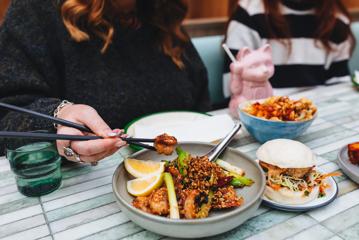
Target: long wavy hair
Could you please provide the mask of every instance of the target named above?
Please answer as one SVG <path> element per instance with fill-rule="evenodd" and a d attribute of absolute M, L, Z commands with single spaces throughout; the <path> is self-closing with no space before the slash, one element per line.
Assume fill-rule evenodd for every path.
<path fill-rule="evenodd" d="M 184 66 L 182 58 L 185 45 L 188 40 L 188 36 L 181 30 L 181 24 L 186 15 L 188 7 L 186 0 L 136 0 L 136 5 L 130 20 L 125 21 L 126 26 L 136 28 L 139 24 L 144 23 L 148 24 L 156 29 L 155 41 L 165 54 L 168 55 L 177 66 L 182 69 Z M 88 41 L 93 35 L 99 38 L 103 41 L 101 52 L 105 53 L 112 41 L 115 32 L 114 23 L 119 22 L 121 14 L 113 9 L 119 9 L 117 2 L 120 0 L 62 0 L 61 7 L 61 13 L 64 24 L 72 38 L 78 42 Z"/>
<path fill-rule="evenodd" d="M 336 18 L 338 14 L 342 14 L 351 22 L 351 17 L 348 11 L 344 5 L 340 0 L 314 0 L 310 1 L 302 1 L 308 3 L 314 3 L 315 16 L 318 20 L 317 22 L 318 24 L 315 32 L 313 37 L 317 39 L 321 42 L 327 52 L 329 52 L 333 50 L 330 42 L 330 38 L 332 34 L 334 27 L 336 23 Z M 289 39 L 291 36 L 290 30 L 285 18 L 284 17 L 281 12 L 280 7 L 281 0 L 263 0 L 264 5 L 265 9 L 267 26 L 271 38 L 277 39 L 284 44 L 291 50 L 291 43 Z M 342 33 L 349 37 L 352 43 L 351 46 L 351 52 L 353 52 L 355 45 L 355 39 L 353 34 L 350 28 L 347 29 L 349 30 Z"/>

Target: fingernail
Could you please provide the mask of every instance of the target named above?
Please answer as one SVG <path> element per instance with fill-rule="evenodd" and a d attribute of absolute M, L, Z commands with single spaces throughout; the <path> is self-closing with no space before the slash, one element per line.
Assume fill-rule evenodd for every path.
<path fill-rule="evenodd" d="M 107 134 L 109 137 L 114 137 L 118 136 L 118 133 L 114 131 L 110 132 Z"/>

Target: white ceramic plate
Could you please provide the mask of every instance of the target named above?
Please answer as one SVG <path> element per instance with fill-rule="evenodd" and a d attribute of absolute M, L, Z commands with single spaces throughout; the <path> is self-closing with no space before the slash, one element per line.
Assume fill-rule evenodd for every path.
<path fill-rule="evenodd" d="M 304 204 L 296 205 L 291 205 L 279 203 L 267 198 L 264 194 L 263 196 L 263 204 L 269 207 L 280 210 L 292 212 L 298 212 L 307 211 L 327 205 L 333 201 L 334 201 L 338 193 L 338 187 L 333 177 L 329 177 L 325 180 L 330 186 L 330 187 L 326 189 L 326 194 L 324 197 L 318 198 L 310 202 Z"/>
<path fill-rule="evenodd" d="M 359 184 L 359 166 L 357 165 L 352 164 L 349 160 L 348 153 L 348 148 L 346 144 L 344 147 L 342 147 L 338 153 L 338 164 L 342 170 L 350 179 Z"/>
<path fill-rule="evenodd" d="M 147 125 L 155 127 L 172 126 L 184 124 L 210 117 L 210 115 L 204 113 L 185 111 L 173 111 L 169 112 L 164 112 L 156 113 L 135 119 L 125 126 L 126 133 L 134 137 L 138 137 L 135 132 L 136 125 Z"/>
<path fill-rule="evenodd" d="M 176 126 L 189 123 L 198 120 L 204 119 L 210 117 L 210 115 L 203 113 L 188 111 L 171 111 L 167 112 L 161 112 L 152 114 L 137 118 L 132 121 L 125 126 L 125 133 L 133 137 L 143 137 L 136 133 L 136 127 L 141 126 L 149 126 L 153 128 L 164 129 L 162 128 L 167 127 Z M 135 150 L 140 150 L 143 148 L 132 145 L 129 145 Z"/>

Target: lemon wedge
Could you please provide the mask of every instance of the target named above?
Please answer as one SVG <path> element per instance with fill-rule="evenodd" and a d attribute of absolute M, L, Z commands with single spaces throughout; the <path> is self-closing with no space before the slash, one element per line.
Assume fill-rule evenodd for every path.
<path fill-rule="evenodd" d="M 165 164 L 164 162 L 161 162 L 146 160 L 126 159 L 124 163 L 126 170 L 133 176 L 137 178 L 147 177 L 148 176 L 157 175 L 164 172 L 164 168 Z"/>
<path fill-rule="evenodd" d="M 162 185 L 163 181 L 163 175 L 162 173 L 160 174 L 154 175 L 141 178 L 137 178 L 129 181 L 127 183 L 127 190 L 131 195 L 136 196 L 145 196 L 149 195 L 152 191 L 158 188 Z"/>

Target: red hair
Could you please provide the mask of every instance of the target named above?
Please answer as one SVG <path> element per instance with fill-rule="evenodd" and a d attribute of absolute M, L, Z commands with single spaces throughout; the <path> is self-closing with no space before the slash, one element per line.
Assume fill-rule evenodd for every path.
<path fill-rule="evenodd" d="M 140 22 L 152 25 L 158 33 L 154 35 L 164 54 L 168 55 L 176 65 L 180 68 L 184 67 L 182 56 L 185 44 L 188 40 L 188 36 L 184 34 L 181 28 L 181 24 L 185 17 L 187 12 L 187 5 L 185 0 L 164 0 L 160 1 L 152 0 L 136 0 L 136 18 Z M 62 0 L 61 13 L 64 24 L 72 38 L 77 42 L 88 41 L 91 33 L 103 40 L 103 46 L 100 52 L 104 53 L 109 47 L 112 41 L 114 34 L 114 29 L 113 22 L 117 14 L 110 10 L 116 8 L 116 1 L 112 0 Z"/>

